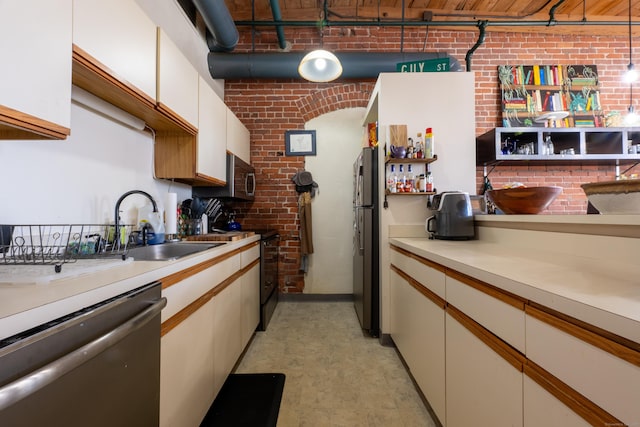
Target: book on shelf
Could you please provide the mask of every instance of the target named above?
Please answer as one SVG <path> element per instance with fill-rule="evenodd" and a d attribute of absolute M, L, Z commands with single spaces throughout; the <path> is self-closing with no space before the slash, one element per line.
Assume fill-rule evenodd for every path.
<path fill-rule="evenodd" d="M 564 119 L 548 121 L 547 126 L 563 127 L 584 126 L 604 126 L 601 116 L 602 107 L 598 87 L 597 66 L 591 65 L 532 64 L 534 65 L 499 66 L 500 72 L 503 110 L 505 126 L 534 126 L 534 118 L 545 112 L 569 112 L 570 117 Z"/>

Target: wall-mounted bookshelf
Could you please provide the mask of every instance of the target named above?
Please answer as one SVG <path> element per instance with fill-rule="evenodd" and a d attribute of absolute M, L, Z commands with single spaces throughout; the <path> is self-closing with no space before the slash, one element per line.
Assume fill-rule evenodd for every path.
<path fill-rule="evenodd" d="M 604 115 L 600 101 L 599 84 L 596 65 L 503 65 L 498 68 L 502 102 L 503 127 L 604 127 Z"/>

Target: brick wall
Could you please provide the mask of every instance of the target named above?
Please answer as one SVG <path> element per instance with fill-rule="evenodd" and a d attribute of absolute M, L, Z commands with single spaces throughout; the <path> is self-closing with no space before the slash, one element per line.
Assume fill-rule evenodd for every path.
<path fill-rule="evenodd" d="M 304 288 L 304 275 L 299 272 L 299 251 L 297 199 L 291 176 L 304 166 L 304 157 L 284 157 L 284 134 L 286 130 L 303 129 L 305 122 L 324 113 L 350 107 L 366 107 L 375 80 L 360 82 L 340 80 L 332 83 L 317 84 L 294 80 L 235 81 L 229 80 L 225 84 L 225 101 L 251 132 L 251 155 L 258 177 L 258 196 L 253 204 L 236 204 L 240 219 L 246 228 L 276 227 L 282 235 L 280 287 L 282 292 L 301 292 Z M 483 45 L 472 56 L 472 70 L 476 72 L 476 131 L 478 135 L 500 125 L 500 96 L 497 77 L 497 66 L 507 64 L 597 64 L 601 84 L 601 101 L 606 110 L 626 111 L 629 102 L 628 89 L 619 80 L 628 62 L 628 46 L 625 37 L 548 35 L 539 34 L 488 32 Z M 349 29 L 333 27 L 325 29 L 322 43 L 326 49 L 340 51 L 400 51 L 402 42 L 404 52 L 445 51 L 464 64 L 465 55 L 477 40 L 477 31 L 447 31 L 422 28 L 406 28 L 402 37 L 400 28 L 361 28 Z M 491 171 L 490 178 L 495 189 L 514 179 L 529 185 L 559 185 L 565 188 L 563 193 L 550 208 L 549 213 L 585 213 L 586 199 L 580 187 L 581 183 L 615 178 L 614 166 L 580 164 L 568 166 L 499 166 Z M 278 51 L 275 31 L 263 30 L 252 34 L 241 27 L 241 40 L 235 52 L 255 52 Z M 309 50 L 320 45 L 319 33 L 316 29 L 298 28 L 285 28 L 285 34 L 295 51 Z M 477 168 L 478 190 L 482 184 L 483 168 Z"/>

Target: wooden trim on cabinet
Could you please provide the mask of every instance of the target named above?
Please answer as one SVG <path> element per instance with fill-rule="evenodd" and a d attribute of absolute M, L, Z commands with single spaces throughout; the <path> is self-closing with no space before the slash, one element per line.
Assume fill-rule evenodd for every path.
<path fill-rule="evenodd" d="M 446 268 L 446 275 L 467 285 L 516 308 L 524 311 L 527 300 L 491 285 L 454 270 Z"/>
<path fill-rule="evenodd" d="M 446 272 L 446 267 L 442 265 L 422 257 L 417 255 L 402 248 L 398 246 L 391 244 L 390 247 L 394 250 L 403 255 L 407 257 L 415 260 L 429 267 L 442 272 Z"/>
<path fill-rule="evenodd" d="M 447 313 L 449 314 L 463 326 L 474 335 L 516 369 L 522 373 L 523 367 L 526 362 L 525 356 L 503 341 L 455 307 L 448 303 L 446 309 Z"/>
<path fill-rule="evenodd" d="M 407 283 L 442 309 L 444 310 L 446 307 L 446 301 L 435 293 L 426 287 L 393 264 L 389 267 L 407 282 Z"/>
<path fill-rule="evenodd" d="M 207 269 L 236 255 L 250 249 L 259 244 L 259 242 L 253 242 L 253 243 L 233 250 L 221 255 L 175 273 L 160 279 L 162 285 L 162 289 L 165 289 L 202 271 Z"/>
<path fill-rule="evenodd" d="M 177 124 L 180 126 L 189 134 L 195 135 L 198 131 L 196 127 L 183 118 L 164 103 L 159 102 L 155 105 L 157 110 L 173 120 Z"/>
<path fill-rule="evenodd" d="M 167 115 L 156 108 L 156 100 L 136 87 L 120 77 L 108 67 L 73 43 L 72 83 L 134 116 L 144 120 L 147 126 L 158 132 L 184 132 L 191 135 L 197 135 L 197 130 L 191 125 L 185 126 L 185 121 L 181 119 L 176 121 L 175 114 Z"/>
<path fill-rule="evenodd" d="M 35 139 L 37 140 L 48 139 L 65 140 L 70 134 L 70 129 L 60 125 L 5 106 L 0 105 L 0 139 Z"/>
<path fill-rule="evenodd" d="M 599 335 L 607 339 L 629 348 L 637 352 L 640 352 L 640 343 L 634 341 L 611 332 L 596 326 L 570 316 L 534 302 L 531 301 L 527 304 L 531 307 L 559 318 L 569 323 L 576 325 L 577 327 L 585 329 L 597 335 Z"/>
<path fill-rule="evenodd" d="M 541 309 L 528 305 L 525 312 L 535 318 L 555 328 L 573 336 L 578 339 L 638 367 L 640 367 L 640 352 L 635 349 L 626 346 L 592 331 L 579 326 L 569 321 L 560 318 Z"/>
<path fill-rule="evenodd" d="M 240 269 L 192 302 L 173 316 L 163 322 L 161 326 L 161 337 L 165 335 L 184 321 L 213 298 L 253 268 L 260 263 L 260 259 L 258 258 L 244 268 Z"/>
<path fill-rule="evenodd" d="M 198 186 L 198 185 L 205 186 L 225 186 L 228 182 L 200 173 L 195 173 L 195 181 L 193 185 Z"/>
<path fill-rule="evenodd" d="M 601 427 L 604 426 L 623 426 L 625 424 L 584 396 L 530 360 L 527 360 L 524 366 L 524 373 L 544 389 L 565 405 L 571 410 L 593 426 Z"/>

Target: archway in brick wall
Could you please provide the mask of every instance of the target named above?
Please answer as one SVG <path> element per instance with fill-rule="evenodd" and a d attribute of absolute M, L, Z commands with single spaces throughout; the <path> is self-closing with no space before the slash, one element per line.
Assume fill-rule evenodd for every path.
<path fill-rule="evenodd" d="M 367 106 L 375 81 L 363 82 L 328 84 L 301 83 L 297 81 L 280 82 L 266 81 L 226 81 L 225 86 L 225 102 L 250 131 L 252 163 L 256 170 L 258 184 L 256 200 L 252 203 L 234 203 L 233 208 L 238 214 L 238 218 L 245 229 L 272 227 L 281 233 L 281 250 L 279 266 L 279 281 L 281 293 L 302 293 L 305 286 L 305 275 L 300 269 L 300 250 L 297 196 L 291 178 L 295 172 L 305 167 L 305 156 L 290 157 L 284 155 L 284 131 L 289 130 L 302 130 L 308 121 L 327 113 L 343 109 Z"/>
<path fill-rule="evenodd" d="M 362 83 L 343 84 L 338 86 L 332 86 L 300 98 L 296 102 L 304 123 L 322 115 L 334 111 L 347 108 L 366 107 L 369 101 L 371 93 L 373 89 L 374 83 Z"/>

